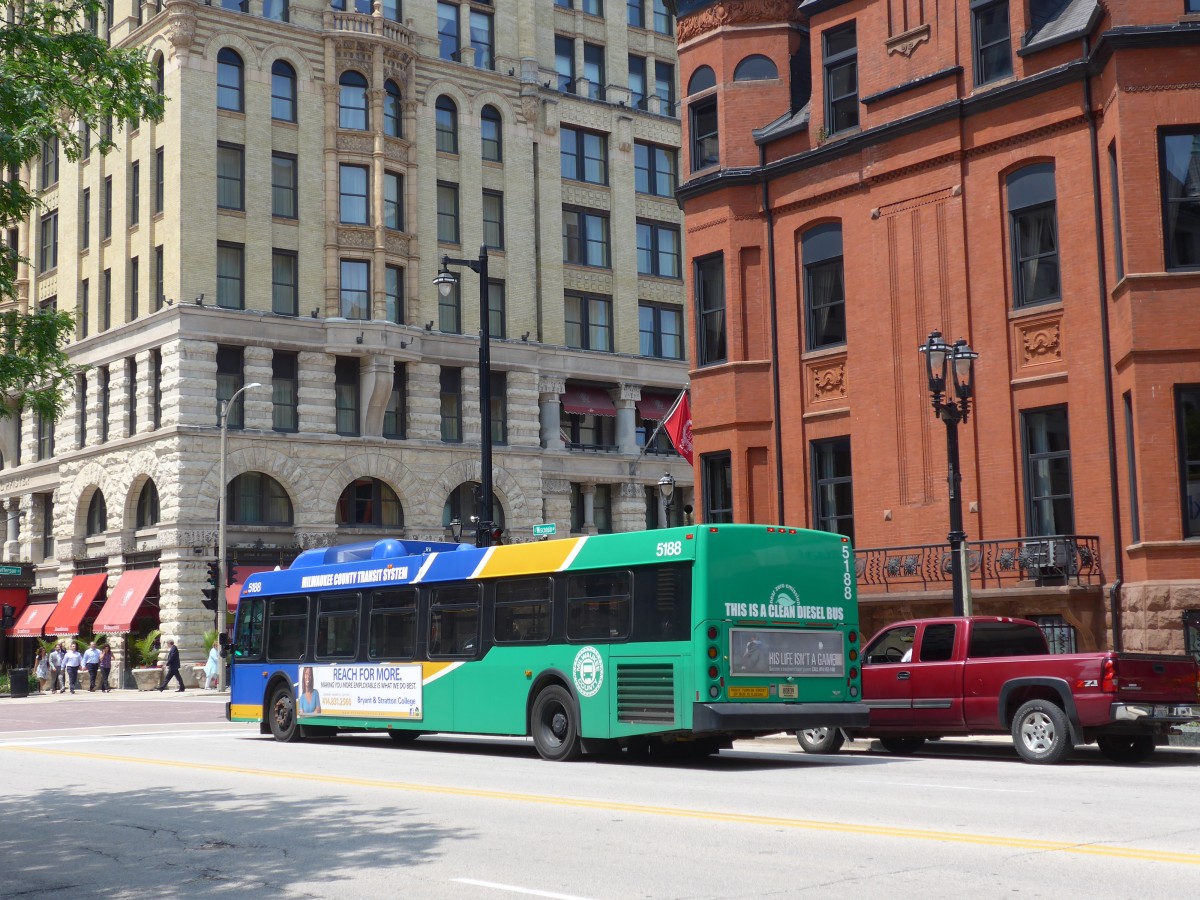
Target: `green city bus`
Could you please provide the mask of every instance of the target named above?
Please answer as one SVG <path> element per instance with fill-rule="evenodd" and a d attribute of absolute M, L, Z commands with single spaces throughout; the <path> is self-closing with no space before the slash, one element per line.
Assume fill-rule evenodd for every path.
<path fill-rule="evenodd" d="M 399 742 L 432 733 L 529 736 L 543 759 L 570 760 L 586 752 L 619 750 L 709 755 L 739 738 L 818 727 L 866 726 L 868 713 L 860 695 L 858 614 L 852 550 L 845 536 L 791 527 L 725 523 L 487 547 L 391 539 L 304 551 L 288 569 L 251 575 L 242 589 L 235 628 L 228 719 L 255 723 L 282 742 L 352 731 L 384 731 Z"/>

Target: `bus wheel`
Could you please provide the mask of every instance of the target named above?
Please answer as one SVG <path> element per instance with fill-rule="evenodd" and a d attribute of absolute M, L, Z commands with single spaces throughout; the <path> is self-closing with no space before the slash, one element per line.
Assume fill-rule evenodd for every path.
<path fill-rule="evenodd" d="M 287 685 L 279 685 L 272 691 L 268 711 L 268 720 L 272 735 L 277 741 L 284 742 L 298 741 L 302 739 L 302 735 L 296 722 L 294 697 L 291 687 Z"/>
<path fill-rule="evenodd" d="M 387 732 L 392 740 L 397 743 L 409 743 L 420 737 L 421 733 L 415 730 L 399 729 L 392 729 Z"/>
<path fill-rule="evenodd" d="M 838 752 L 844 744 L 845 736 L 839 728 L 811 728 L 795 732 L 800 747 L 808 754 L 833 754 Z"/>
<path fill-rule="evenodd" d="M 535 746 L 541 758 L 552 761 L 568 761 L 578 759 L 581 753 L 581 745 L 577 718 L 570 695 L 565 689 L 557 685 L 551 685 L 541 691 L 534 702 L 531 720 L 531 730 Z"/>

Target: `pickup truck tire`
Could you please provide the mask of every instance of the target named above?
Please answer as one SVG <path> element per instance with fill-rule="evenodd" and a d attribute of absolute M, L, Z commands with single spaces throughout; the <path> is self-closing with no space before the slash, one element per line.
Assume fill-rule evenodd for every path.
<path fill-rule="evenodd" d="M 1155 738 L 1151 735 L 1099 735 L 1097 739 L 1097 744 L 1101 754 L 1111 761 L 1122 763 L 1133 763 L 1142 762 L 1151 757 L 1155 750 L 1156 746 Z"/>
<path fill-rule="evenodd" d="M 884 737 L 879 739 L 880 745 L 889 753 L 901 755 L 914 753 L 925 744 L 926 739 L 919 737 Z"/>
<path fill-rule="evenodd" d="M 1073 749 L 1068 719 L 1063 709 L 1050 700 L 1036 699 L 1027 702 L 1020 707 L 1012 722 L 1011 732 L 1016 751 L 1026 762 L 1042 764 L 1056 764 L 1062 762 Z"/>
<path fill-rule="evenodd" d="M 844 744 L 845 736 L 839 728 L 811 728 L 795 732 L 800 747 L 808 754 L 833 754 L 838 752 Z"/>

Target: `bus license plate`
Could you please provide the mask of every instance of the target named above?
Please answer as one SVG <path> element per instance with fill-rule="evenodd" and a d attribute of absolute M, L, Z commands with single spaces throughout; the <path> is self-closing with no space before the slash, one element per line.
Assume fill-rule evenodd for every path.
<path fill-rule="evenodd" d="M 778 687 L 778 696 L 782 699 L 798 699 L 798 685 L 792 684 L 780 684 Z"/>
<path fill-rule="evenodd" d="M 765 686 L 760 687 L 738 686 L 730 686 L 728 689 L 728 696 L 732 699 L 766 699 L 769 695 L 769 689 Z"/>

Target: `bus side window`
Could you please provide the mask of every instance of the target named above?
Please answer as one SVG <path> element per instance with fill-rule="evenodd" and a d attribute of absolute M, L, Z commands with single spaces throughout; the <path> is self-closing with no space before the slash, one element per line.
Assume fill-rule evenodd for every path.
<path fill-rule="evenodd" d="M 267 650 L 267 659 L 282 661 L 299 661 L 304 659 L 308 622 L 308 597 L 280 597 L 272 599 L 268 617 Z"/>
<path fill-rule="evenodd" d="M 371 605 L 368 646 L 369 659 L 402 660 L 411 660 L 415 654 L 417 628 L 416 623 L 416 591 L 410 588 L 374 591 L 371 597 Z"/>
<path fill-rule="evenodd" d="M 467 658 L 475 656 L 479 647 L 480 597 L 481 584 L 473 583 L 433 588 L 432 592 L 428 646 L 428 656 L 435 657 Z"/>
<path fill-rule="evenodd" d="M 515 643 L 544 643 L 549 640 L 551 624 L 552 580 L 546 577 L 499 580 L 495 586 L 494 621 L 493 638 L 496 644 Z"/>
<path fill-rule="evenodd" d="M 675 564 L 644 567 L 635 570 L 633 641 L 673 641 L 688 640 L 691 629 L 691 571 L 688 565 Z"/>

